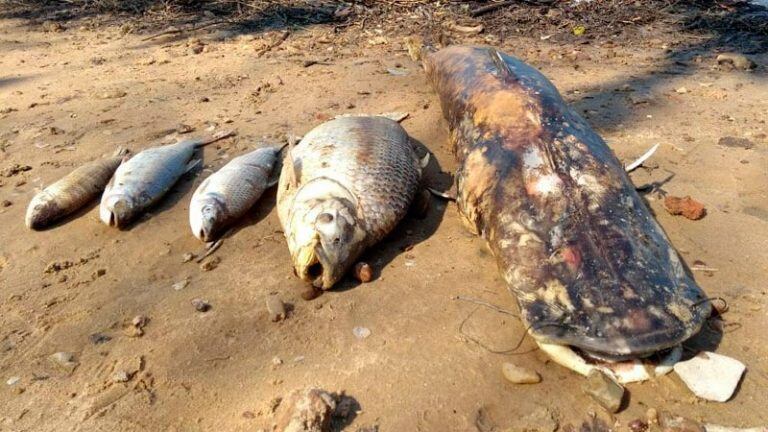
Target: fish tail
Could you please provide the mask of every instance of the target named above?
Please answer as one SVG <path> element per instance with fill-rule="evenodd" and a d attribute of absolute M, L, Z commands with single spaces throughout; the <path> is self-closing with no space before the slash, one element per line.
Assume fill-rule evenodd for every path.
<path fill-rule="evenodd" d="M 124 147 L 120 146 L 115 151 L 113 155 L 113 157 L 118 157 L 127 156 L 130 152 L 130 150 Z"/>

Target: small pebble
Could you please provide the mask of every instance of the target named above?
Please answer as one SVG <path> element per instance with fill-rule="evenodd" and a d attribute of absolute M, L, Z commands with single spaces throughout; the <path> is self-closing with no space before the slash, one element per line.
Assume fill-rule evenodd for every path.
<path fill-rule="evenodd" d="M 90 342 L 96 345 L 105 343 L 111 340 L 112 338 L 113 337 L 100 333 L 94 333 L 89 336 Z"/>
<path fill-rule="evenodd" d="M 149 321 L 149 318 L 143 315 L 137 315 L 132 318 L 131 323 L 134 327 L 141 328 L 145 327 Z"/>
<path fill-rule="evenodd" d="M 373 271 L 369 264 L 364 262 L 360 262 L 355 265 L 354 270 L 354 275 L 356 279 L 363 283 L 371 282 L 373 275 Z"/>
<path fill-rule="evenodd" d="M 354 327 L 352 331 L 354 335 L 357 339 L 364 339 L 370 336 L 371 334 L 371 330 L 365 327 L 356 326 L 358 327 Z"/>
<path fill-rule="evenodd" d="M 16 376 L 9 378 L 6 382 L 7 385 L 10 386 L 17 384 L 21 379 L 20 377 Z"/>
<path fill-rule="evenodd" d="M 268 295 L 266 299 L 266 304 L 269 315 L 269 319 L 273 322 L 275 322 L 286 319 L 287 314 L 285 305 L 283 302 L 277 295 Z"/>
<path fill-rule="evenodd" d="M 182 280 L 173 284 L 172 288 L 177 291 L 181 290 L 185 288 L 189 285 L 190 282 L 188 278 L 183 280 Z"/>
<path fill-rule="evenodd" d="M 509 362 L 502 363 L 502 372 L 505 378 L 509 381 L 516 384 L 533 384 L 541 382 L 541 377 L 537 372 L 521 367 Z"/>
<path fill-rule="evenodd" d="M 658 424 L 658 413 L 656 409 L 654 408 L 649 408 L 646 412 L 646 418 L 649 424 Z"/>
<path fill-rule="evenodd" d="M 272 358 L 272 364 L 276 366 L 283 364 L 283 360 L 280 358 L 276 356 Z"/>
<path fill-rule="evenodd" d="M 322 294 L 322 290 L 318 289 L 311 285 L 305 285 L 300 292 L 301 298 L 307 301 L 312 300 L 318 297 Z"/>
<path fill-rule="evenodd" d="M 211 309 L 211 305 L 207 302 L 204 300 L 196 298 L 191 301 L 191 303 L 194 307 L 196 311 L 205 313 Z"/>
<path fill-rule="evenodd" d="M 631 421 L 630 421 L 628 425 L 629 429 L 633 432 L 645 432 L 648 428 L 648 424 L 640 419 L 636 419 Z"/>
<path fill-rule="evenodd" d="M 8 200 L 3 200 L 2 203 L 2 207 L 8 207 L 12 205 L 12 202 Z"/>
<path fill-rule="evenodd" d="M 182 258 L 182 262 L 185 263 L 192 261 L 196 256 L 195 254 L 188 252 L 184 254 Z"/>
<path fill-rule="evenodd" d="M 210 271 L 214 269 L 218 266 L 221 261 L 221 258 L 217 257 L 215 257 L 205 262 L 200 265 L 200 269 L 203 271 Z"/>
<path fill-rule="evenodd" d="M 49 357 L 55 364 L 68 371 L 71 372 L 79 365 L 73 353 L 69 352 L 58 352 L 53 354 Z"/>
<path fill-rule="evenodd" d="M 113 382 L 118 383 L 123 383 L 128 382 L 131 378 L 131 377 L 127 372 L 123 370 L 119 370 L 114 373 L 111 378 Z"/>

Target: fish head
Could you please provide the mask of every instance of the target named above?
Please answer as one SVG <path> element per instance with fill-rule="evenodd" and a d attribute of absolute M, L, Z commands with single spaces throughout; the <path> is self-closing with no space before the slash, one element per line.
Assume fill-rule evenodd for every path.
<path fill-rule="evenodd" d="M 27 209 L 25 220 L 26 226 L 31 229 L 39 229 L 45 226 L 61 213 L 60 209 L 54 197 L 44 190 L 33 197 Z"/>
<path fill-rule="evenodd" d="M 226 213 L 218 200 L 212 199 L 205 199 L 191 206 L 190 213 L 190 226 L 194 235 L 199 239 L 205 242 L 213 241 L 219 232 L 222 225 L 222 221 Z"/>
<path fill-rule="evenodd" d="M 329 289 L 342 278 L 365 248 L 366 234 L 356 214 L 354 206 L 347 200 L 338 198 L 331 198 L 323 200 L 317 200 L 309 206 L 303 207 L 303 211 L 295 212 L 291 221 L 289 247 L 297 276 L 318 288 Z"/>
<path fill-rule="evenodd" d="M 113 227 L 122 228 L 126 226 L 134 216 L 136 212 L 137 206 L 135 202 L 128 194 L 120 193 L 110 193 L 103 196 L 100 208 L 100 219 L 106 224 Z"/>

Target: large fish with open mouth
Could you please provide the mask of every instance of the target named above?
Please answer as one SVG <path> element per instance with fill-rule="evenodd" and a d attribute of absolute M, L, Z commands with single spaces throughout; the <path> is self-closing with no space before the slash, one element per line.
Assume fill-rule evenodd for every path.
<path fill-rule="evenodd" d="M 194 193 L 190 204 L 189 215 L 191 228 L 194 235 L 201 240 L 208 242 L 214 240 L 233 221 L 244 215 L 258 200 L 267 189 L 275 184 L 270 178 L 281 149 L 277 147 L 268 147 L 258 149 L 232 159 L 229 163 L 203 181 Z"/>
<path fill-rule="evenodd" d="M 192 160 L 195 152 L 198 148 L 233 135 L 233 132 L 225 132 L 208 139 L 184 140 L 174 144 L 150 148 L 142 151 L 120 165 L 107 185 L 100 203 L 100 220 L 110 226 L 123 228 L 139 214 L 162 198 L 183 174 L 196 166 L 201 161 Z"/>
<path fill-rule="evenodd" d="M 41 229 L 62 218 L 78 210 L 96 198 L 103 192 L 106 185 L 126 156 L 127 150 L 119 149 L 114 156 L 97 160 L 84 164 L 52 184 L 46 187 L 34 196 L 27 209 L 25 220 L 27 227 L 33 229 Z"/>
<path fill-rule="evenodd" d="M 595 360 L 618 362 L 646 357 L 663 351 L 669 353 L 660 372 L 669 371 L 669 363 L 680 356 L 679 344 L 698 332 L 711 310 L 704 294 L 684 268 L 679 257 L 628 178 L 621 163 L 591 126 L 566 104 L 554 86 L 537 70 L 517 59 L 491 48 L 453 46 L 425 56 L 424 67 L 437 93 L 450 128 L 452 147 L 460 166 L 456 174 L 458 208 L 469 228 L 487 240 L 504 278 L 518 302 L 524 324 L 541 348 L 559 363 L 585 375 L 595 369 Z M 620 381 L 633 381 L 633 377 L 619 376 Z M 573 346 L 590 360 L 575 353 Z M 630 367 L 629 374 L 641 373 Z"/>
<path fill-rule="evenodd" d="M 323 123 L 306 134 L 298 145 L 290 147 L 279 179 L 277 201 L 278 213 L 286 238 L 296 274 L 302 279 L 321 289 L 329 289 L 342 277 L 363 251 L 386 236 L 405 215 L 418 188 L 421 177 L 421 166 L 407 133 L 397 122 L 380 116 L 366 117 L 343 117 Z"/>

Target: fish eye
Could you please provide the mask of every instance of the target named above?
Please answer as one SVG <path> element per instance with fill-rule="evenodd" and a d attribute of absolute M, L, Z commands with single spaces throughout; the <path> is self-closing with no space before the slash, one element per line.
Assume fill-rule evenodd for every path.
<path fill-rule="evenodd" d="M 333 221 L 334 220 L 334 216 L 332 214 L 328 213 L 321 213 L 321 214 L 317 216 L 316 221 L 319 223 L 323 224 L 327 224 Z"/>

